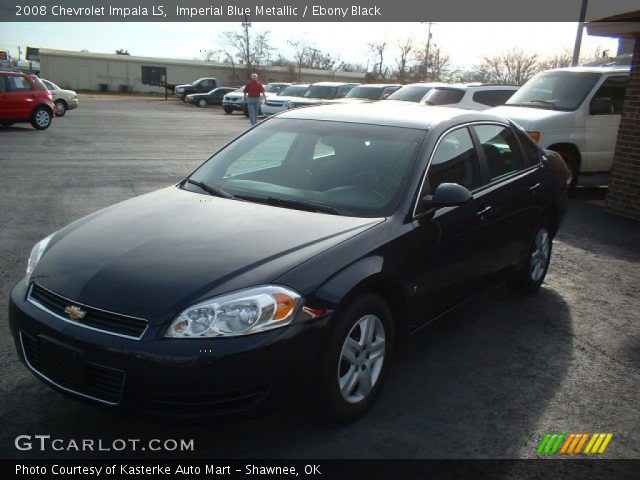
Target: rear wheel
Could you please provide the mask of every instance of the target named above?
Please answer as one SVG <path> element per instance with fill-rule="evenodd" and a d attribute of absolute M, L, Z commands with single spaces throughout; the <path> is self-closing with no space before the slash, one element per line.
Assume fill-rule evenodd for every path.
<path fill-rule="evenodd" d="M 320 414 L 331 419 L 343 422 L 353 421 L 362 416 L 374 403 L 383 385 L 389 365 L 394 336 L 392 316 L 384 300 L 376 295 L 368 294 L 360 297 L 348 305 L 336 319 L 334 329 L 328 342 L 328 347 L 320 368 L 320 378 L 318 384 L 317 406 Z"/>
<path fill-rule="evenodd" d="M 2 121 L 1 123 L 0 121 L 0 125 L 4 127 L 9 127 L 13 125 L 14 123 L 15 122 L 7 121 Z"/>
<path fill-rule="evenodd" d="M 56 111 L 56 115 L 60 117 L 64 116 L 66 113 L 67 109 L 67 105 L 65 101 L 63 100 L 57 100 L 55 103 Z"/>
<path fill-rule="evenodd" d="M 546 276 L 550 261 L 552 249 L 552 234 L 548 224 L 546 221 L 539 224 L 535 230 L 528 255 L 519 270 L 514 273 L 507 281 L 509 288 L 518 293 L 525 294 L 531 294 L 538 291 Z"/>
<path fill-rule="evenodd" d="M 43 107 L 37 107 L 32 114 L 30 121 L 31 125 L 36 129 L 40 130 L 44 130 L 48 128 L 51 124 L 52 120 L 52 113 L 47 108 Z"/>
<path fill-rule="evenodd" d="M 198 106 L 203 108 L 207 106 L 207 101 L 204 99 L 200 99 L 198 102 Z"/>

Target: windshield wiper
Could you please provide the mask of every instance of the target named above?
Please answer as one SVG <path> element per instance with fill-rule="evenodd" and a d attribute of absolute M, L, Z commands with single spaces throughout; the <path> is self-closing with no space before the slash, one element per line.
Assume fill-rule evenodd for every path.
<path fill-rule="evenodd" d="M 550 101 L 542 100 L 532 100 L 528 103 L 538 103 L 553 106 L 551 107 L 557 108 L 557 105 L 554 103 Z"/>
<path fill-rule="evenodd" d="M 269 205 L 315 212 L 326 213 L 337 215 L 340 214 L 339 210 L 328 205 L 312 202 L 302 200 L 286 199 L 271 196 L 265 197 L 242 195 L 238 195 L 237 198 L 254 202 L 267 204 Z"/>
<path fill-rule="evenodd" d="M 524 107 L 541 108 L 545 108 L 541 105 L 547 105 L 555 109 L 559 109 L 559 107 L 555 104 L 553 102 L 541 100 L 533 100 L 520 103 L 505 103 L 504 106 Z M 539 104 L 542 106 L 537 106 L 534 104 Z"/>
<path fill-rule="evenodd" d="M 237 197 L 217 187 L 200 182 L 189 178 L 183 183 L 189 183 L 194 185 L 205 191 L 211 195 L 229 199 L 233 199 Z"/>

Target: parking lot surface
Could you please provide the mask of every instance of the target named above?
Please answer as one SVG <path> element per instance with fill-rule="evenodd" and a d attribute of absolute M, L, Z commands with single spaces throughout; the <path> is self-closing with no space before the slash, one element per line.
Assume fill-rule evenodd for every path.
<path fill-rule="evenodd" d="M 168 422 L 150 418 L 125 416 L 70 400 L 41 383 L 19 363 L 9 333 L 6 315 L 10 290 L 23 274 L 29 252 L 34 242 L 78 218 L 108 205 L 175 183 L 226 142 L 250 126 L 243 115 L 226 115 L 219 109 L 202 109 L 156 98 L 82 97 L 80 108 L 55 121 L 49 130 L 39 133 L 26 124 L 0 130 L 0 257 L 2 261 L 0 284 L 0 421 L 0 456 L 7 458 L 48 457 L 168 456 L 160 452 L 18 452 L 14 446 L 15 436 L 41 434 L 64 439 L 194 439 L 195 452 L 171 452 L 171 456 L 218 458 L 533 458 L 538 444 L 546 432 L 613 432 L 613 438 L 602 458 L 640 458 L 640 226 L 635 222 L 607 214 L 602 207 L 606 189 L 591 187 L 577 189 L 556 241 L 550 271 L 542 290 L 532 297 L 515 296 L 500 286 L 493 287 L 418 334 L 399 344 L 388 382 L 377 404 L 364 419 L 348 426 L 321 423 L 304 408 L 293 408 L 259 419 L 228 422 Z"/>

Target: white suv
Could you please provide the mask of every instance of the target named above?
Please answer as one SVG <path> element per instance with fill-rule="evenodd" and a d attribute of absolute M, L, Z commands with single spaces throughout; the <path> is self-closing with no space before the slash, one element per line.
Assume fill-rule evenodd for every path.
<path fill-rule="evenodd" d="M 422 102 L 428 105 L 439 106 L 446 106 L 472 110 L 483 110 L 504 104 L 519 88 L 518 86 L 482 84 L 470 83 L 468 84 L 454 84 L 439 86 L 432 89 L 423 97 Z"/>
<path fill-rule="evenodd" d="M 532 138 L 543 148 L 555 151 L 561 155 L 571 171 L 569 182 L 572 187 L 576 185 L 580 174 L 610 172 L 623 103 L 629 79 L 629 66 L 613 67 L 597 67 L 572 67 L 549 70 L 538 74 L 531 79 L 501 107 L 495 108 L 492 112 L 511 119 L 527 130 Z"/>

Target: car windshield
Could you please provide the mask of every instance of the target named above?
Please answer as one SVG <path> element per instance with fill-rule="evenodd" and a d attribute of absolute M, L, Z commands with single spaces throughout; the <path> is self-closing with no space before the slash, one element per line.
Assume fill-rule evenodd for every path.
<path fill-rule="evenodd" d="M 292 85 L 285 88 L 278 93 L 279 96 L 288 96 L 299 97 L 303 96 L 304 92 L 307 90 L 308 86 L 304 85 Z"/>
<path fill-rule="evenodd" d="M 536 75 L 526 83 L 506 102 L 505 106 L 524 106 L 545 109 L 573 111 L 577 109 L 586 97 L 600 77 L 600 73 L 562 71 L 548 71 Z"/>
<path fill-rule="evenodd" d="M 433 88 L 429 86 L 404 86 L 390 95 L 386 100 L 394 100 L 414 102 L 420 102 L 427 92 L 428 92 Z"/>
<path fill-rule="evenodd" d="M 464 95 L 464 90 L 448 88 L 433 88 L 428 92 L 424 98 L 424 102 L 428 105 L 446 105 L 455 104 L 461 101 Z"/>
<path fill-rule="evenodd" d="M 379 99 L 380 96 L 385 87 L 381 87 L 377 86 L 376 87 L 368 86 L 358 86 L 349 91 L 344 98 L 353 98 L 375 100 Z"/>
<path fill-rule="evenodd" d="M 304 92 L 303 97 L 308 98 L 333 99 L 337 96 L 338 86 L 330 86 L 312 85 Z"/>
<path fill-rule="evenodd" d="M 278 93 L 282 87 L 283 86 L 279 85 L 265 84 L 264 87 L 265 92 L 274 93 Z"/>
<path fill-rule="evenodd" d="M 222 191 L 243 200 L 287 206 L 302 204 L 309 206 L 308 210 L 327 211 L 349 216 L 376 217 L 389 215 L 395 210 L 403 194 L 425 131 L 415 129 L 341 122 L 274 118 L 249 131 L 214 155 L 191 175 L 190 180 Z"/>

